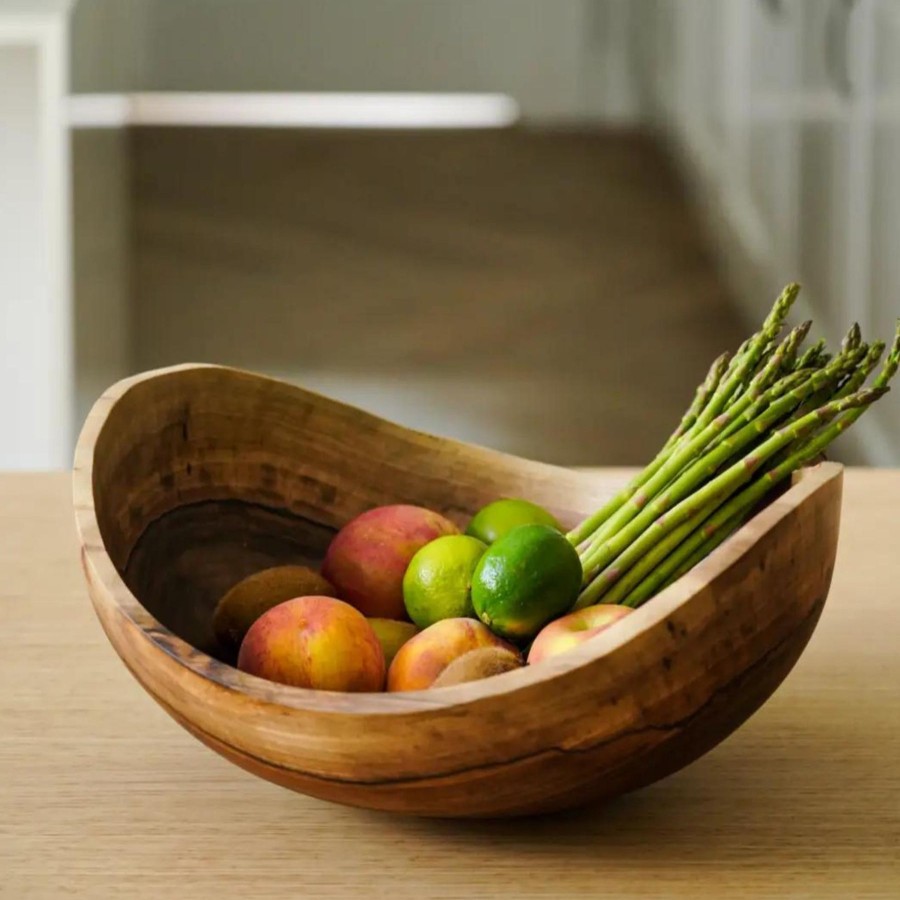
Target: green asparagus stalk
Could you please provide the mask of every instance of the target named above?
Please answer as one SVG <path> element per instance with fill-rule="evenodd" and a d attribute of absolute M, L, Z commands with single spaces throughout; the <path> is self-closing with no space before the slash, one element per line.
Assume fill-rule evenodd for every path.
<path fill-rule="evenodd" d="M 860 418 L 872 403 L 848 410 L 824 429 L 791 449 L 793 458 L 788 458 L 751 485 L 729 503 L 729 508 L 736 510 L 729 519 L 729 510 L 725 509 L 698 533 L 690 538 L 690 543 L 679 549 L 678 555 L 666 560 L 648 582 L 627 597 L 627 605 L 638 605 L 658 590 L 674 581 L 701 560 L 742 524 L 768 490 L 801 466 L 817 458 L 828 445 Z M 890 353 L 872 386 L 878 390 L 886 390 L 900 366 L 900 321 L 899 321 Z M 876 342 L 871 347 L 860 369 L 866 371 L 861 380 L 858 372 L 852 378 L 861 384 L 877 363 L 884 348 L 883 342 Z"/>
<path fill-rule="evenodd" d="M 812 325 L 812 321 L 808 320 L 790 331 L 785 339 L 778 344 L 766 363 L 758 372 L 749 383 L 748 392 L 755 398 L 772 385 L 781 374 L 786 374 L 793 369 L 793 364 L 798 348 L 807 335 Z"/>
<path fill-rule="evenodd" d="M 821 359 L 825 352 L 826 344 L 825 339 L 820 339 L 817 343 L 808 348 L 797 360 L 794 366 L 795 370 L 817 367 L 822 366 Z"/>
<path fill-rule="evenodd" d="M 825 368 L 807 372 L 808 380 L 794 393 L 806 396 L 789 415 L 794 418 L 799 418 L 817 408 L 829 399 L 837 386 L 857 364 L 865 352 L 862 348 L 837 355 Z M 715 447 L 731 445 L 735 439 L 735 434 L 744 424 L 737 422 L 723 429 L 710 446 Z M 769 405 L 767 395 L 763 395 L 750 408 L 745 415 L 745 419 L 753 419 Z M 793 373 L 794 377 L 803 373 Z"/>
<path fill-rule="evenodd" d="M 870 345 L 867 353 L 859 365 L 847 379 L 835 396 L 839 398 L 854 393 L 861 387 L 878 364 L 884 352 L 886 344 L 882 341 L 876 341 Z"/>
<path fill-rule="evenodd" d="M 810 447 L 815 447 L 815 452 L 811 455 L 807 455 L 806 459 L 812 459 L 819 453 L 841 433 L 851 426 L 865 412 L 865 407 L 846 412 L 840 419 L 821 434 L 816 434 L 791 449 L 799 453 Z M 873 389 L 887 389 L 891 381 L 900 367 L 900 319 L 898 319 L 895 334 L 890 351 L 872 385 Z M 863 365 L 868 361 L 872 354 L 871 349 Z"/>
<path fill-rule="evenodd" d="M 663 448 L 663 453 L 670 449 L 693 424 L 706 405 L 718 385 L 728 366 L 731 356 L 727 351 L 717 358 L 711 366 L 705 379 L 697 388 L 693 402 L 683 417 L 679 425 L 666 442 Z"/>
<path fill-rule="evenodd" d="M 605 554 L 597 556 L 604 562 L 593 562 L 592 567 L 606 566 L 583 590 L 574 608 L 580 608 L 597 602 L 615 581 L 670 532 L 696 514 L 697 510 L 714 501 L 725 499 L 750 480 L 765 461 L 788 444 L 801 439 L 845 411 L 873 402 L 886 390 L 873 388 L 833 401 L 803 417 L 775 430 L 770 437 L 744 457 L 698 489 L 686 495 L 677 504 L 666 509 L 663 515 L 655 517 L 652 505 L 604 546 Z"/>
<path fill-rule="evenodd" d="M 629 484 L 602 507 L 567 534 L 568 540 L 577 547 L 590 537 L 647 481 L 664 465 L 672 448 L 688 434 L 701 430 L 721 411 L 746 371 L 754 365 L 766 347 L 780 332 L 785 318 L 799 291 L 799 285 L 793 284 L 787 286 L 775 302 L 760 331 L 743 342 L 733 358 L 725 354 L 714 361 L 704 381 L 698 388 L 690 408 L 657 456 Z M 714 402 L 718 408 L 715 414 L 708 415 L 706 410 Z M 708 419 L 699 428 L 697 423 L 702 415 Z M 729 379 L 730 385 L 726 390 L 722 382 Z M 747 358 L 749 354 L 755 354 L 753 361 Z"/>
<path fill-rule="evenodd" d="M 690 464 L 673 482 L 654 498 L 637 494 L 618 512 L 613 527 L 603 527 L 581 555 L 586 582 L 590 580 L 596 570 L 606 566 L 651 522 L 689 494 L 741 449 L 778 423 L 809 396 L 836 378 L 858 355 L 860 351 L 853 351 L 846 357 L 837 357 L 825 370 L 815 370 L 809 378 L 785 391 L 772 402 L 754 419 Z M 697 450 L 688 441 L 683 452 L 684 460 L 690 459 Z M 681 455 L 677 447 L 672 467 Z M 798 376 L 794 373 L 786 378 L 795 382 Z M 711 423 L 711 431 L 715 431 L 715 423 Z M 697 438 L 698 443 L 703 436 L 703 432 Z"/>
<path fill-rule="evenodd" d="M 898 346 L 872 387 L 832 402 L 831 406 L 842 406 L 855 397 L 857 401 L 839 415 L 825 428 L 805 442 L 801 439 L 795 451 L 722 505 L 713 515 L 658 566 L 653 569 L 643 580 L 619 601 L 626 605 L 638 606 L 662 588 L 673 581 L 706 556 L 738 528 L 769 491 L 799 468 L 816 458 L 835 439 L 861 416 L 869 406 L 889 389 L 888 384 L 900 363 L 900 340 Z"/>
<path fill-rule="evenodd" d="M 695 549 L 679 564 L 680 553 L 662 567 L 655 573 L 655 578 L 646 585 L 641 585 L 639 589 L 634 591 L 621 604 L 633 607 L 639 606 L 653 595 L 671 584 L 700 562 L 743 525 L 752 514 L 752 510 L 742 510 L 707 536 L 705 531 L 701 532 L 704 538 L 698 541 Z M 674 571 L 666 577 L 667 571 L 674 567 Z M 659 585 L 654 588 L 653 581 Z"/>
<path fill-rule="evenodd" d="M 589 559 L 608 537 L 616 533 L 638 515 L 685 467 L 694 463 L 698 457 L 724 429 L 744 427 L 754 420 L 760 411 L 810 379 L 809 373 L 795 372 L 782 379 L 754 401 L 753 397 L 749 391 L 700 432 L 693 436 L 689 435 L 675 446 L 662 466 L 642 485 L 599 527 L 593 532 L 590 542 L 581 553 L 583 560 Z"/>
<path fill-rule="evenodd" d="M 861 330 L 859 325 L 855 321 L 844 338 L 841 345 L 841 352 L 847 353 L 847 351 L 857 349 L 861 344 L 862 339 Z"/>
<path fill-rule="evenodd" d="M 728 371 L 704 409 L 698 417 L 693 427 L 698 431 L 707 426 L 715 417 L 721 413 L 736 390 L 748 377 L 748 373 L 754 371 L 767 346 L 777 338 L 783 327 L 785 319 L 799 292 L 799 284 L 788 284 L 777 299 L 760 332 L 745 343 L 743 352 L 738 352 L 733 358 Z"/>
<path fill-rule="evenodd" d="M 686 540 L 696 533 L 701 524 L 714 513 L 721 504 L 718 500 L 701 508 L 683 523 L 669 533 L 647 553 L 628 571 L 612 585 L 602 597 L 602 602 L 606 604 L 623 604 L 635 588 L 663 565 L 665 560 Z"/>
<path fill-rule="evenodd" d="M 622 490 L 593 515 L 583 521 L 567 535 L 568 540 L 577 547 L 602 525 L 667 461 L 669 451 L 690 428 L 714 392 L 726 370 L 730 359 L 730 354 L 726 352 L 716 359 L 711 366 L 704 381 L 697 387 L 694 400 L 680 423 L 656 458 Z"/>

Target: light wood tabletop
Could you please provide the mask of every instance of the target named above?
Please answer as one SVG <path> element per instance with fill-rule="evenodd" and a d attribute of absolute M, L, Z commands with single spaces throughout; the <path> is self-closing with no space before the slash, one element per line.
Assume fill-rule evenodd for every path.
<path fill-rule="evenodd" d="M 295 795 L 244 773 L 201 746 L 154 705 L 119 662 L 95 621 L 79 569 L 68 474 L 0 475 L 0 896 L 12 898 L 76 897 L 179 898 L 371 897 L 422 898 L 730 897 L 895 898 L 900 892 L 900 675 L 900 541 L 900 471 L 849 470 L 846 478 L 841 543 L 831 596 L 809 647 L 781 689 L 744 727 L 705 758 L 656 786 L 600 807 L 532 820 L 473 822 L 415 820 L 347 809 Z"/>

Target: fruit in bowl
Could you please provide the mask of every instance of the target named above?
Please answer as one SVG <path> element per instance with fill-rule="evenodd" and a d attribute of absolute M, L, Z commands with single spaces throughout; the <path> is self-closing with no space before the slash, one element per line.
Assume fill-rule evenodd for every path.
<path fill-rule="evenodd" d="M 361 514 L 346 524 L 331 541 L 322 565 L 322 575 L 335 586 L 339 596 L 360 610 L 365 616 L 401 620 L 407 618 L 403 597 L 403 578 L 410 561 L 420 548 L 439 536 L 456 534 L 460 531 L 455 524 L 437 512 L 417 506 L 400 504 L 377 507 Z"/>
<path fill-rule="evenodd" d="M 403 579 L 403 592 L 405 607 L 410 618 L 421 628 L 425 628 L 443 619 L 475 616 L 470 593 L 475 570 L 488 545 L 468 535 L 448 535 L 435 539 L 423 547 L 412 557 Z"/>
<path fill-rule="evenodd" d="M 393 620 L 381 618 L 370 618 L 368 621 L 381 645 L 384 654 L 386 667 L 389 667 L 400 648 L 419 632 L 419 628 L 412 622 Z"/>
<path fill-rule="evenodd" d="M 334 587 L 323 577 L 307 566 L 285 565 L 267 568 L 249 575 L 231 588 L 219 601 L 213 614 L 213 630 L 219 645 L 223 652 L 232 658 L 236 655 L 247 632 L 256 620 L 274 606 L 296 597 L 313 595 L 337 597 Z"/>
<path fill-rule="evenodd" d="M 515 640 L 523 640 L 534 636 L 545 623 L 571 609 L 577 598 L 582 582 L 582 568 L 577 551 L 566 537 L 550 526 L 539 524 L 517 526 L 494 543 L 482 556 L 474 573 L 472 585 L 473 607 L 480 620 L 501 636 Z"/>
<path fill-rule="evenodd" d="M 571 650 L 600 633 L 633 612 L 630 608 L 616 605 L 600 604 L 570 613 L 547 624 L 534 639 L 529 650 L 527 660 L 529 664 L 535 664 Z"/>
<path fill-rule="evenodd" d="M 445 687 L 480 680 L 520 668 L 525 664 L 517 652 L 501 647 L 484 647 L 469 651 L 451 662 L 432 683 L 431 688 Z"/>
<path fill-rule="evenodd" d="M 382 691 L 385 675 L 384 653 L 372 627 L 359 611 L 342 601 L 322 596 L 310 596 L 289 600 L 267 611 L 251 626 L 240 647 L 237 665 L 242 671 L 283 684 L 320 690 L 352 692 Z"/>
<path fill-rule="evenodd" d="M 516 527 L 528 524 L 546 525 L 562 533 L 563 529 L 555 517 L 545 509 L 531 501 L 519 498 L 503 498 L 483 506 L 472 518 L 466 529 L 466 534 L 476 538 L 489 545 L 503 537 Z"/>
<path fill-rule="evenodd" d="M 500 638 L 478 620 L 467 618 L 453 618 L 440 621 L 422 631 L 401 647 L 390 666 L 387 678 L 387 690 L 391 692 L 421 690 L 431 687 L 434 682 L 452 662 L 470 651 L 488 647 L 503 649 L 518 656 L 516 648 Z"/>

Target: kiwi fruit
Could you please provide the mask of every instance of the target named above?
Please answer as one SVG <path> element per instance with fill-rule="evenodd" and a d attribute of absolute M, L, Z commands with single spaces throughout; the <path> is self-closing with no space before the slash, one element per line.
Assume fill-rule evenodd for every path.
<path fill-rule="evenodd" d="M 522 667 L 523 663 L 520 655 L 508 649 L 495 647 L 487 647 L 472 650 L 460 656 L 449 664 L 434 681 L 430 687 L 444 687 L 478 680 L 496 675 Z"/>
<path fill-rule="evenodd" d="M 325 596 L 338 598 L 335 588 L 321 575 L 309 567 L 296 565 L 284 565 L 265 569 L 252 574 L 236 584 L 219 600 L 213 615 L 213 629 L 217 642 L 226 655 L 235 656 L 245 635 L 255 621 L 268 610 L 285 601 L 303 596 Z"/>

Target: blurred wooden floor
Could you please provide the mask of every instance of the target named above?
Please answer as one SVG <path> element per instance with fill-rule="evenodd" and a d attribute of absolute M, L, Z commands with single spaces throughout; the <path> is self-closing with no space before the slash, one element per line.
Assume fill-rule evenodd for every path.
<path fill-rule="evenodd" d="M 553 462 L 596 465 L 636 463 L 649 458 L 674 424 L 712 357 L 741 341 L 743 331 L 671 166 L 647 136 L 625 133 L 538 133 L 526 131 L 394 134 L 140 128 L 132 133 L 136 361 L 141 369 L 189 360 L 221 362 L 278 374 L 411 425 Z"/>

